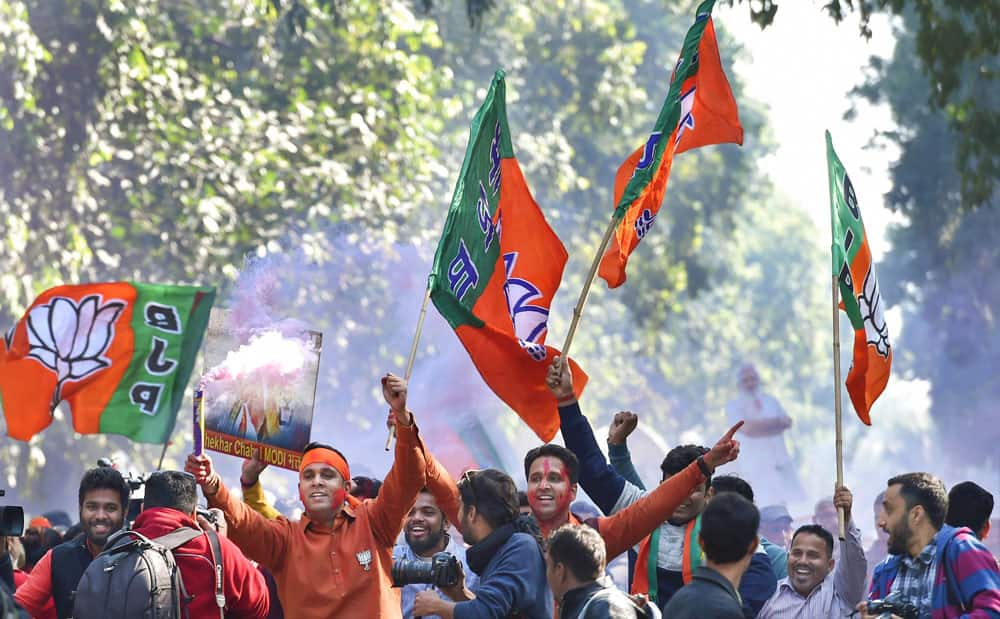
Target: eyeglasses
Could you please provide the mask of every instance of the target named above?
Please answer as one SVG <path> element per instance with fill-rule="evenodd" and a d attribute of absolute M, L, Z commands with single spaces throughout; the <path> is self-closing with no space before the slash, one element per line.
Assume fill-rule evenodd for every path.
<path fill-rule="evenodd" d="M 476 497 L 475 486 L 473 481 L 476 475 L 481 472 L 481 469 L 467 469 L 461 476 L 457 485 L 462 486 L 467 486 L 474 498 Z"/>

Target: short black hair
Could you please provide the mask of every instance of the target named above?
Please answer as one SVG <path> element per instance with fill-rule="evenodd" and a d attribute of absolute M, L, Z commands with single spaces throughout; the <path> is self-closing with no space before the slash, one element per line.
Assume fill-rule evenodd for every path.
<path fill-rule="evenodd" d="M 87 470 L 80 481 L 78 500 L 79 500 L 79 508 L 82 508 L 86 494 L 94 490 L 105 489 L 117 492 L 120 497 L 120 502 L 123 512 L 127 511 L 131 489 L 119 471 L 109 467 L 97 467 Z"/>
<path fill-rule="evenodd" d="M 474 506 L 492 528 L 496 528 L 515 521 L 519 515 L 516 485 L 511 477 L 505 473 L 496 469 L 486 469 L 465 473 L 458 482 L 457 487 L 462 503 L 466 508 Z"/>
<path fill-rule="evenodd" d="M 524 459 L 525 479 L 529 479 L 530 468 L 534 461 L 543 456 L 550 456 L 555 457 L 562 461 L 567 470 L 571 484 L 577 484 L 579 479 L 579 461 L 577 457 L 571 450 L 559 445 L 548 443 L 532 449 L 528 451 Z"/>
<path fill-rule="evenodd" d="M 668 452 L 661 464 L 662 480 L 682 471 L 699 457 L 710 451 L 707 447 L 691 444 L 674 447 Z M 711 486 L 711 475 L 705 482 L 706 488 Z"/>
<path fill-rule="evenodd" d="M 943 526 L 948 509 L 948 496 L 942 481 L 929 473 L 915 472 L 896 476 L 888 480 L 887 486 L 900 485 L 900 493 L 904 500 L 907 511 L 918 505 L 922 506 L 933 526 L 938 530 Z"/>
<path fill-rule="evenodd" d="M 832 534 L 820 525 L 814 524 L 806 524 L 798 528 L 794 533 L 792 537 L 792 545 L 797 536 L 802 533 L 815 535 L 819 537 L 824 541 L 828 554 L 832 559 L 834 548 L 834 540 Z"/>
<path fill-rule="evenodd" d="M 740 560 L 753 550 L 750 546 L 756 540 L 760 519 L 759 512 L 754 504 L 734 492 L 724 492 L 711 499 L 701 517 L 700 538 L 702 549 L 708 559 L 717 564 L 731 564 Z"/>
<path fill-rule="evenodd" d="M 968 527 L 978 537 L 990 519 L 994 506 L 994 498 L 992 494 L 972 481 L 964 481 L 953 486 L 948 495 L 948 508 L 945 521 L 949 525 L 955 527 Z"/>
<path fill-rule="evenodd" d="M 745 498 L 750 502 L 754 502 L 754 493 L 752 487 L 747 481 L 736 475 L 720 475 L 711 479 L 711 488 L 718 494 L 724 492 L 734 492 Z"/>
<path fill-rule="evenodd" d="M 604 541 L 600 534 L 590 526 L 566 524 L 560 527 L 550 535 L 547 547 L 549 559 L 553 565 L 561 563 L 566 566 L 576 579 L 582 582 L 597 581 L 603 574 L 606 563 L 606 549 Z"/>
<path fill-rule="evenodd" d="M 162 507 L 175 509 L 185 514 L 190 514 L 194 512 L 197 506 L 197 486 L 194 476 L 189 473 L 178 471 L 157 471 L 149 476 L 145 484 L 145 490 L 143 502 L 143 509 Z"/>

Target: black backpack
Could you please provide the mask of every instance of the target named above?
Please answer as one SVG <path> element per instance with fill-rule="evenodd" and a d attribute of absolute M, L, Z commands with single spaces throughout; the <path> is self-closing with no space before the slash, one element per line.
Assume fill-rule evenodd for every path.
<path fill-rule="evenodd" d="M 220 617 L 224 616 L 225 600 L 222 589 L 222 558 L 218 538 L 215 532 L 183 527 L 161 537 L 150 539 L 135 531 L 120 531 L 109 538 L 103 551 L 93 560 L 84 573 L 74 596 L 74 619 L 180 619 L 189 617 L 187 605 L 191 599 L 186 590 L 174 556 L 174 550 L 203 534 L 208 533 L 215 569 L 215 595 Z"/>

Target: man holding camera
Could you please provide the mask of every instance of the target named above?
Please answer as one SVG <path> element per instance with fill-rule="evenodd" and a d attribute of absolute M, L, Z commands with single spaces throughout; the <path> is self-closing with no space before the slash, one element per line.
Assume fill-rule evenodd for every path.
<path fill-rule="evenodd" d="M 351 477 L 347 461 L 337 449 L 317 443 L 307 445 L 300 468 L 298 489 L 306 512 L 300 520 L 291 521 L 283 517 L 269 520 L 229 493 L 214 470 L 209 456 L 189 455 L 186 469 L 195 476 L 211 506 L 221 508 L 229 524 L 228 535 L 245 554 L 270 570 L 275 578 L 285 615 L 299 619 L 328 618 L 360 619 L 401 617 L 399 593 L 390 586 L 391 553 L 405 517 L 425 481 L 424 447 L 406 404 L 406 381 L 390 374 L 382 380 L 383 394 L 394 415 L 397 429 L 395 459 L 377 498 L 361 501 L 348 494 L 348 483 Z"/>
<path fill-rule="evenodd" d="M 87 471 L 81 480 L 78 493 L 80 522 L 84 533 L 53 548 L 33 568 L 26 581 L 16 590 L 15 599 L 33 616 L 40 616 L 50 601 L 54 602 L 59 619 L 73 617 L 73 594 L 84 572 L 95 556 L 100 553 L 109 537 L 123 527 L 129 501 L 130 489 L 126 481 L 118 471 L 112 468 L 98 467 Z"/>
<path fill-rule="evenodd" d="M 875 617 L 887 609 L 883 602 L 888 598 L 900 607 L 909 606 L 915 617 L 1000 617 L 1000 573 L 992 556 L 968 528 L 953 528 L 944 523 L 949 501 L 944 485 L 939 479 L 926 473 L 910 473 L 890 478 L 878 524 L 888 535 L 889 557 L 875 568 L 868 599 L 857 606 L 864 619 Z M 893 617 L 905 614 L 900 610 Z"/>
<path fill-rule="evenodd" d="M 460 528 L 465 541 L 472 544 L 466 554 L 469 568 L 480 576 L 475 592 L 471 591 L 461 576 L 454 587 L 441 588 L 453 601 L 443 600 L 431 590 L 417 593 L 413 611 L 415 616 L 437 615 L 445 619 L 472 619 L 517 616 L 529 619 L 551 619 L 553 612 L 553 598 L 547 582 L 541 540 L 533 520 L 520 515 L 516 487 L 509 475 L 494 469 L 467 472 L 458 483 Z"/>
<path fill-rule="evenodd" d="M 474 590 L 478 582 L 477 575 L 469 570 L 460 570 L 454 562 L 467 566 L 465 546 L 451 537 L 447 531 L 448 521 L 444 512 L 429 489 L 423 488 L 419 494 L 404 523 L 404 542 L 396 545 L 393 555 L 393 580 L 395 585 L 401 586 L 402 610 L 404 619 L 412 619 L 415 599 L 419 592 L 453 584 L 449 576 L 457 577 L 464 571 L 466 586 Z M 426 619 L 434 619 L 438 615 L 421 615 Z M 442 599 L 446 599 L 442 591 Z"/>

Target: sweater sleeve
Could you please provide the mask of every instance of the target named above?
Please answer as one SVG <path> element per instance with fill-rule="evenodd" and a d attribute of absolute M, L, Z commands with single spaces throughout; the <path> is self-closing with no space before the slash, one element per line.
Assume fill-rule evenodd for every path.
<path fill-rule="evenodd" d="M 262 564 L 273 572 L 280 568 L 287 553 L 291 524 L 283 517 L 271 521 L 255 511 L 247 504 L 235 498 L 221 481 L 218 491 L 207 498 L 209 506 L 220 508 L 226 516 L 228 527 L 227 535 L 243 552 L 246 556 Z"/>
<path fill-rule="evenodd" d="M 578 458 L 580 466 L 580 484 L 588 495 L 605 514 L 610 514 L 624 491 L 627 481 L 608 464 L 599 448 L 588 420 L 583 415 L 577 401 L 568 405 L 559 407 L 559 412 L 562 435 L 566 445 Z"/>
<path fill-rule="evenodd" d="M 608 454 L 610 463 L 614 470 L 626 480 L 642 490 L 646 490 L 646 488 L 633 464 L 627 444 L 615 445 L 608 443 Z"/>
<path fill-rule="evenodd" d="M 236 545 L 229 540 L 220 536 L 219 540 L 223 557 L 227 610 L 226 617 L 234 619 L 266 619 L 270 606 L 269 592 L 263 575 L 242 553 Z"/>
<path fill-rule="evenodd" d="M 865 580 L 867 572 L 867 562 L 861 540 L 861 533 L 852 520 L 847 523 L 846 538 L 840 545 L 840 556 L 835 568 L 835 581 L 836 591 L 847 606 L 854 608 L 865 596 Z"/>
<path fill-rule="evenodd" d="M 598 530 L 605 542 L 609 559 L 617 556 L 637 544 L 665 521 L 690 494 L 692 490 L 706 479 L 695 461 L 683 470 L 670 477 L 651 492 L 633 504 L 609 517 L 598 519 Z"/>
<path fill-rule="evenodd" d="M 501 619 L 511 616 L 527 601 L 539 593 L 538 589 L 540 582 L 545 582 L 545 566 L 534 540 L 524 537 L 498 557 L 496 567 L 479 581 L 475 599 L 458 603 L 454 608 L 454 619 Z"/>
<path fill-rule="evenodd" d="M 738 590 L 741 598 L 744 615 L 747 619 L 753 619 L 760 611 L 765 603 L 777 591 L 777 579 L 765 552 L 754 552 L 750 564 L 740 581 Z"/>
<path fill-rule="evenodd" d="M 376 539 L 385 547 L 392 548 L 402 527 L 404 518 L 412 506 L 419 491 L 424 487 L 426 462 L 424 456 L 425 449 L 414 420 L 410 426 L 397 425 L 397 439 L 393 464 L 376 498 L 370 501 L 371 527 Z"/>
<path fill-rule="evenodd" d="M 993 619 L 1000 618 L 1000 574 L 996 561 L 990 552 L 969 533 L 959 533 L 950 542 L 946 559 L 951 567 L 951 574 L 967 612 L 961 615 L 961 619 Z"/>
<path fill-rule="evenodd" d="M 32 617 L 41 616 L 46 605 L 52 598 L 52 589 L 51 568 L 52 552 L 50 549 L 38 562 L 29 574 L 26 580 L 15 592 L 15 599 Z"/>
<path fill-rule="evenodd" d="M 426 462 L 426 484 L 428 489 L 434 497 L 437 504 L 441 509 L 450 523 L 456 527 L 460 525 L 458 516 L 459 506 L 459 497 L 456 483 L 449 473 L 436 459 L 429 451 L 425 451 L 424 455 Z"/>
<path fill-rule="evenodd" d="M 255 511 L 270 520 L 277 519 L 281 514 L 268 502 L 259 480 L 249 487 L 244 486 L 242 495 L 243 501 Z"/>

